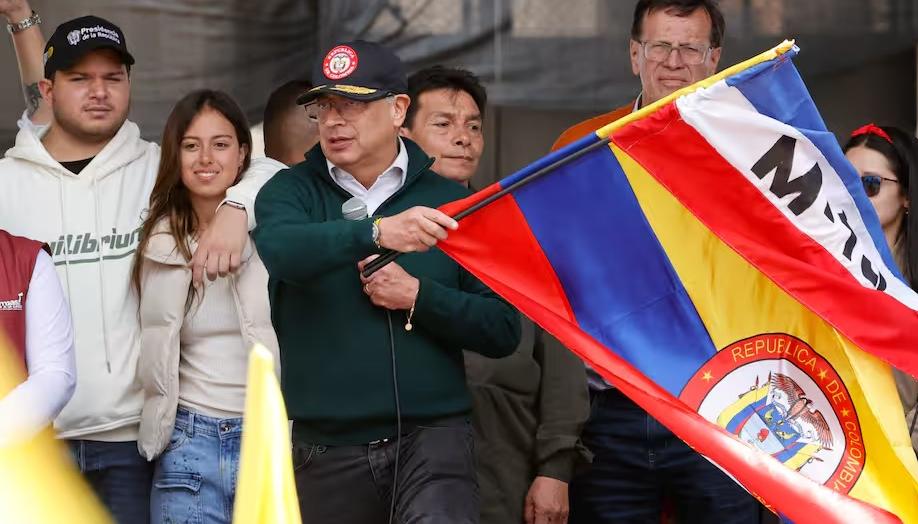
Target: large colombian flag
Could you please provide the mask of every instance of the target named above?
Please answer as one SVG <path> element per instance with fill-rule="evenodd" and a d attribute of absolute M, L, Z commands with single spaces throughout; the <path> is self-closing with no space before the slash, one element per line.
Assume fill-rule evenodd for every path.
<path fill-rule="evenodd" d="M 855 173 L 826 128 L 791 61 L 798 49 L 789 42 L 605 127 L 467 199 L 443 207 L 452 214 L 516 184 L 518 188 L 463 219 L 460 228 L 441 244 L 442 249 L 551 333 L 686 442 L 716 463 L 774 510 L 796 522 L 918 522 L 918 472 L 888 363 L 918 376 L 918 297 L 903 283 L 886 246 L 877 219 Z"/>

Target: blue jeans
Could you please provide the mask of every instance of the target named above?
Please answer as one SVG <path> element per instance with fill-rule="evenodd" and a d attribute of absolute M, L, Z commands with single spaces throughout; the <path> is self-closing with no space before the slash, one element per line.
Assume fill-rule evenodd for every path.
<path fill-rule="evenodd" d="M 175 424 L 168 446 L 158 459 L 153 480 L 150 509 L 152 523 L 231 523 L 238 470 L 242 424 L 242 418 L 219 419 L 205 416 L 180 408 L 177 412 Z"/>
<path fill-rule="evenodd" d="M 151 481 L 153 465 L 140 455 L 135 441 L 123 442 L 107 442 L 83 440 L 68 440 L 67 444 L 73 457 L 84 477 L 117 523 L 125 524 L 147 523 L 149 519 L 149 505 Z"/>
<path fill-rule="evenodd" d="M 582 435 L 583 443 L 595 454 L 591 469 L 574 479 L 570 487 L 571 505 L 570 524 L 619 523 L 660 523 L 664 500 L 670 501 L 678 523 L 754 524 L 759 522 L 759 505 L 755 499 L 725 474 L 696 452 L 616 389 L 594 393 L 592 401 L 592 413 Z"/>

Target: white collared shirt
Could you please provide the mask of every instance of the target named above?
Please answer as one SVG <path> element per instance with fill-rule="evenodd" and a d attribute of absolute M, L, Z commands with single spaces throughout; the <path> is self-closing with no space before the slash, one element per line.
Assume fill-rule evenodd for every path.
<path fill-rule="evenodd" d="M 377 179 L 369 189 L 366 188 L 349 173 L 326 160 L 330 175 L 338 185 L 352 195 L 363 200 L 367 207 L 368 216 L 372 216 L 380 205 L 399 190 L 404 184 L 407 175 L 408 159 L 406 148 L 400 136 L 398 142 L 398 154 L 393 162 Z"/>

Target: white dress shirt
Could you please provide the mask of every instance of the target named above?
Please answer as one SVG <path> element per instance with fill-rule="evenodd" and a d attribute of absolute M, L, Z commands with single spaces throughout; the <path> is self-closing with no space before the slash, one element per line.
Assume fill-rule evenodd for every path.
<path fill-rule="evenodd" d="M 408 165 L 408 158 L 405 146 L 400 136 L 398 142 L 398 154 L 393 162 L 377 179 L 368 190 L 351 174 L 327 160 L 327 164 L 331 177 L 339 186 L 352 195 L 361 199 L 366 204 L 368 216 L 372 216 L 380 205 L 399 190 L 404 184 L 406 177 Z"/>

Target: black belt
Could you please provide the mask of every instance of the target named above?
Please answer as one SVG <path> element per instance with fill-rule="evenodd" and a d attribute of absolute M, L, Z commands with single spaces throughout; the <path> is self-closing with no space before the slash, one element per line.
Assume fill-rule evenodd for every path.
<path fill-rule="evenodd" d="M 468 423 L 469 419 L 469 415 L 452 415 L 454 416 L 441 417 L 418 422 L 403 422 L 401 426 L 401 434 L 403 437 L 415 431 L 420 428 L 431 427 L 459 427 Z M 387 437 L 374 440 L 362 445 L 373 445 L 390 441 L 396 439 L 397 435 L 392 435 Z M 297 434 L 295 430 L 298 425 L 307 427 L 308 423 L 304 422 L 294 421 L 293 424 L 294 429 L 293 434 Z M 314 445 L 320 445 L 319 443 L 311 442 L 298 442 L 299 444 Z M 294 442 L 297 443 L 297 439 L 294 436 Z M 333 447 L 335 446 L 322 445 L 326 447 Z"/>

